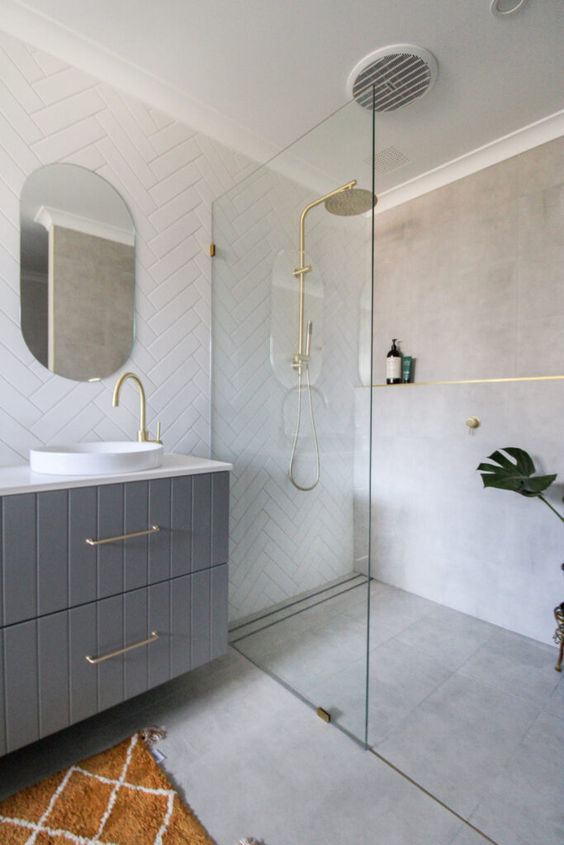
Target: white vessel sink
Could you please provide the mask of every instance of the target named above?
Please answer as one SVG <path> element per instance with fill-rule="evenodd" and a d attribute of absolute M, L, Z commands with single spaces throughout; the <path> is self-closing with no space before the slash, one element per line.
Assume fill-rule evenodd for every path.
<path fill-rule="evenodd" d="M 58 445 L 40 447 L 30 450 L 30 467 L 32 472 L 54 475 L 99 475 L 140 471 L 159 467 L 162 463 L 163 449 L 162 444 L 147 442 L 125 442 L 87 442 L 62 446 Z"/>

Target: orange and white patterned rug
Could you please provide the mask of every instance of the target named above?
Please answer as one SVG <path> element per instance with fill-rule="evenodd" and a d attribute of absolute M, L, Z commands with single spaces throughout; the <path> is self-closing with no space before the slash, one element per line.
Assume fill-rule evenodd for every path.
<path fill-rule="evenodd" d="M 81 762 L 13 795 L 0 803 L 0 842 L 5 845 L 140 845 L 214 845 L 213 841 L 190 809 L 185 805 L 137 734 L 111 749 Z"/>

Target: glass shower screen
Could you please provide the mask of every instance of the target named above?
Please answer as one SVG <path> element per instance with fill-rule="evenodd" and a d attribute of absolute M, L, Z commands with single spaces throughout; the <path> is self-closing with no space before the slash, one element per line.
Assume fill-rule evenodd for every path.
<path fill-rule="evenodd" d="M 369 510 L 373 201 L 373 116 L 355 103 L 347 105 L 216 201 L 213 210 L 213 235 L 217 250 L 213 265 L 213 455 L 234 464 L 231 485 L 230 620 L 231 645 L 340 727 L 364 743 L 366 726 L 369 547 Z"/>

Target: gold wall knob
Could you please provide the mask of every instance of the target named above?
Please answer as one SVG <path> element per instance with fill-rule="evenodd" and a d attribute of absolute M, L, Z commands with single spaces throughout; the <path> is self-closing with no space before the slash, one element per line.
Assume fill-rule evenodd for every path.
<path fill-rule="evenodd" d="M 479 418 L 472 416 L 466 419 L 465 423 L 467 427 L 471 430 L 474 430 L 480 427 L 481 423 L 479 419 Z"/>

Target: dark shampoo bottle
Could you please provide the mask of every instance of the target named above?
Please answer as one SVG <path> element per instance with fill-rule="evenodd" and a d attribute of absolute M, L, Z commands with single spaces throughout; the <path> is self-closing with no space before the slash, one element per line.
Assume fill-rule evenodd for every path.
<path fill-rule="evenodd" d="M 386 384 L 400 384 L 402 380 L 402 357 L 400 352 L 397 347 L 398 339 L 394 338 L 392 342 L 392 346 L 387 354 L 386 361 Z"/>

